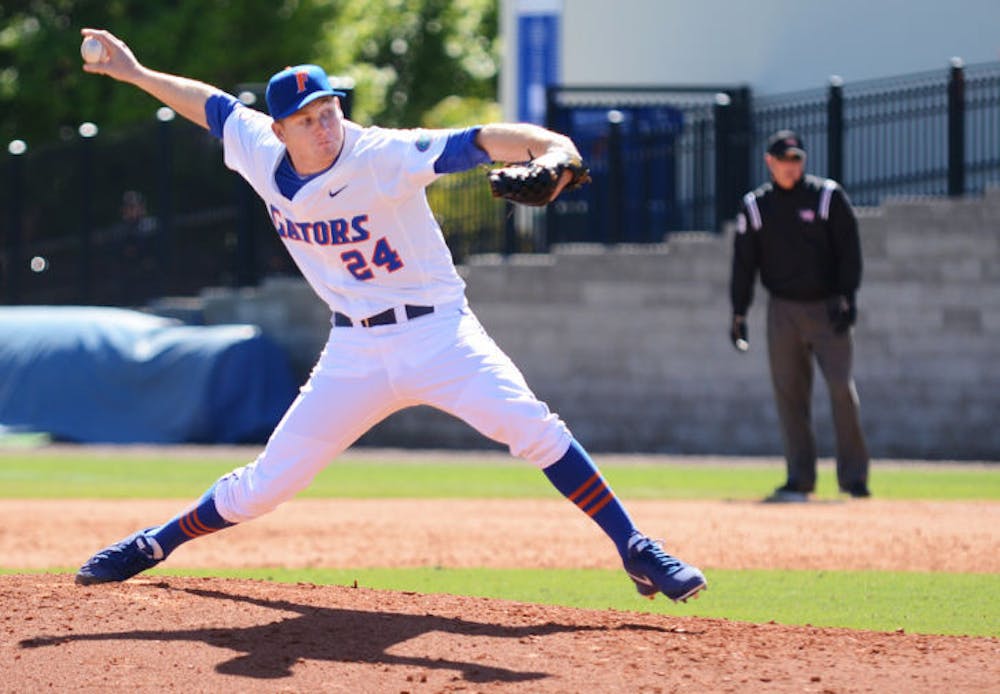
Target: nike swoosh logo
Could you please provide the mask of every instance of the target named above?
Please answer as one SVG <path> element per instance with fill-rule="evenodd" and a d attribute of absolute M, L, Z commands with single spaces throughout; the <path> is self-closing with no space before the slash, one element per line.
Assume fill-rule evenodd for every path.
<path fill-rule="evenodd" d="M 335 191 L 329 191 L 329 197 L 333 198 L 334 197 L 335 197 L 345 189 L 346 189 L 347 185 L 346 185 Z"/>
<path fill-rule="evenodd" d="M 639 576 L 630 572 L 627 572 L 630 577 L 637 583 L 650 587 L 654 587 L 654 583 L 646 576 Z"/>

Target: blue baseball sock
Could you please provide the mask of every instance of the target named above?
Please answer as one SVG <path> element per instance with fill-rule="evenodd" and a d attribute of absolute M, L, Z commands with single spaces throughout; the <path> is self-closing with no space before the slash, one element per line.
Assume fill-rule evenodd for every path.
<path fill-rule="evenodd" d="M 214 500 L 215 483 L 199 500 L 194 507 L 176 516 L 166 523 L 148 533 L 161 548 L 165 557 L 182 544 L 188 541 L 234 525 L 221 517 L 216 508 Z"/>
<path fill-rule="evenodd" d="M 584 449 L 577 441 L 573 440 L 567 452 L 562 458 L 542 470 L 550 481 L 560 492 L 594 520 L 611 539 L 622 556 L 626 555 L 629 537 L 637 530 L 627 512 Z"/>

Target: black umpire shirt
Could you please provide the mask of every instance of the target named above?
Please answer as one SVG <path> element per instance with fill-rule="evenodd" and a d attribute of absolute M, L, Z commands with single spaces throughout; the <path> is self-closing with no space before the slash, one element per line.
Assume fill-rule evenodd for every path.
<path fill-rule="evenodd" d="M 773 296 L 796 301 L 816 301 L 843 294 L 852 301 L 860 284 L 862 265 L 857 221 L 846 194 L 836 182 L 806 174 L 792 189 L 786 190 L 769 182 L 746 195 L 741 202 L 735 239 L 730 290 L 734 315 L 745 315 L 752 301 L 756 275 L 759 269 L 762 284 Z"/>

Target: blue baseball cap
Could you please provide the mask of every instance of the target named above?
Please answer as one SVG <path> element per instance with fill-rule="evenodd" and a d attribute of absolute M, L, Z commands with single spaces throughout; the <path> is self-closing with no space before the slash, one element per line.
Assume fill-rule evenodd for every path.
<path fill-rule="evenodd" d="M 333 89 L 324 70 L 317 65 L 306 64 L 293 67 L 288 67 L 272 76 L 267 85 L 265 96 L 270 115 L 277 121 L 294 113 L 316 99 L 326 96 L 346 96 L 345 92 Z"/>

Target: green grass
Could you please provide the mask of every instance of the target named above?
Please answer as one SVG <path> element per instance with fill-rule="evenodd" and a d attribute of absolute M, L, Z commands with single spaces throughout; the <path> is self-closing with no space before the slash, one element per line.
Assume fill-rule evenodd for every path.
<path fill-rule="evenodd" d="M 710 570 L 705 573 L 711 588 L 698 599 L 679 605 L 661 597 L 652 601 L 639 597 L 620 570 L 497 570 L 428 568 L 404 569 L 337 570 L 310 578 L 311 572 L 263 572 L 253 577 L 273 580 L 352 585 L 355 579 L 362 586 L 382 589 L 466 595 L 594 609 L 612 609 L 763 622 L 891 631 L 902 628 L 909 632 L 987 636 L 1000 636 L 1000 582 L 995 575 L 925 574 L 898 572 L 853 572 Z"/>
<path fill-rule="evenodd" d="M 848 628 L 888 632 L 900 629 L 913 633 L 1000 637 L 1000 580 L 994 575 L 896 572 L 740 570 L 706 570 L 710 588 L 701 598 L 677 605 L 661 597 L 651 602 L 636 595 L 622 572 L 613 570 L 455 569 L 450 568 L 386 569 L 155 569 L 147 575 L 204 576 L 250 578 L 269 581 L 358 586 L 388 590 L 464 595 L 592 609 L 608 609 L 735 620 L 749 622 Z M 16 572 L 0 568 L 0 574 Z"/>
<path fill-rule="evenodd" d="M 217 458 L 203 460 L 168 457 L 103 457 L 85 454 L 75 457 L 16 451 L 0 452 L 0 498 L 188 498 L 199 495 L 219 476 L 249 460 Z M 555 492 L 535 467 L 516 461 L 482 465 L 471 453 L 468 462 L 418 463 L 391 460 L 335 462 L 325 469 L 301 496 L 315 498 L 551 498 Z M 783 481 L 783 467 L 779 464 L 742 464 L 727 466 L 712 464 L 601 464 L 602 470 L 618 494 L 626 499 L 758 499 Z M 1000 500 L 1000 466 L 887 467 L 881 470 L 876 462 L 871 476 L 874 495 L 881 499 Z M 822 467 L 817 495 L 823 499 L 837 496 L 832 469 Z"/>

